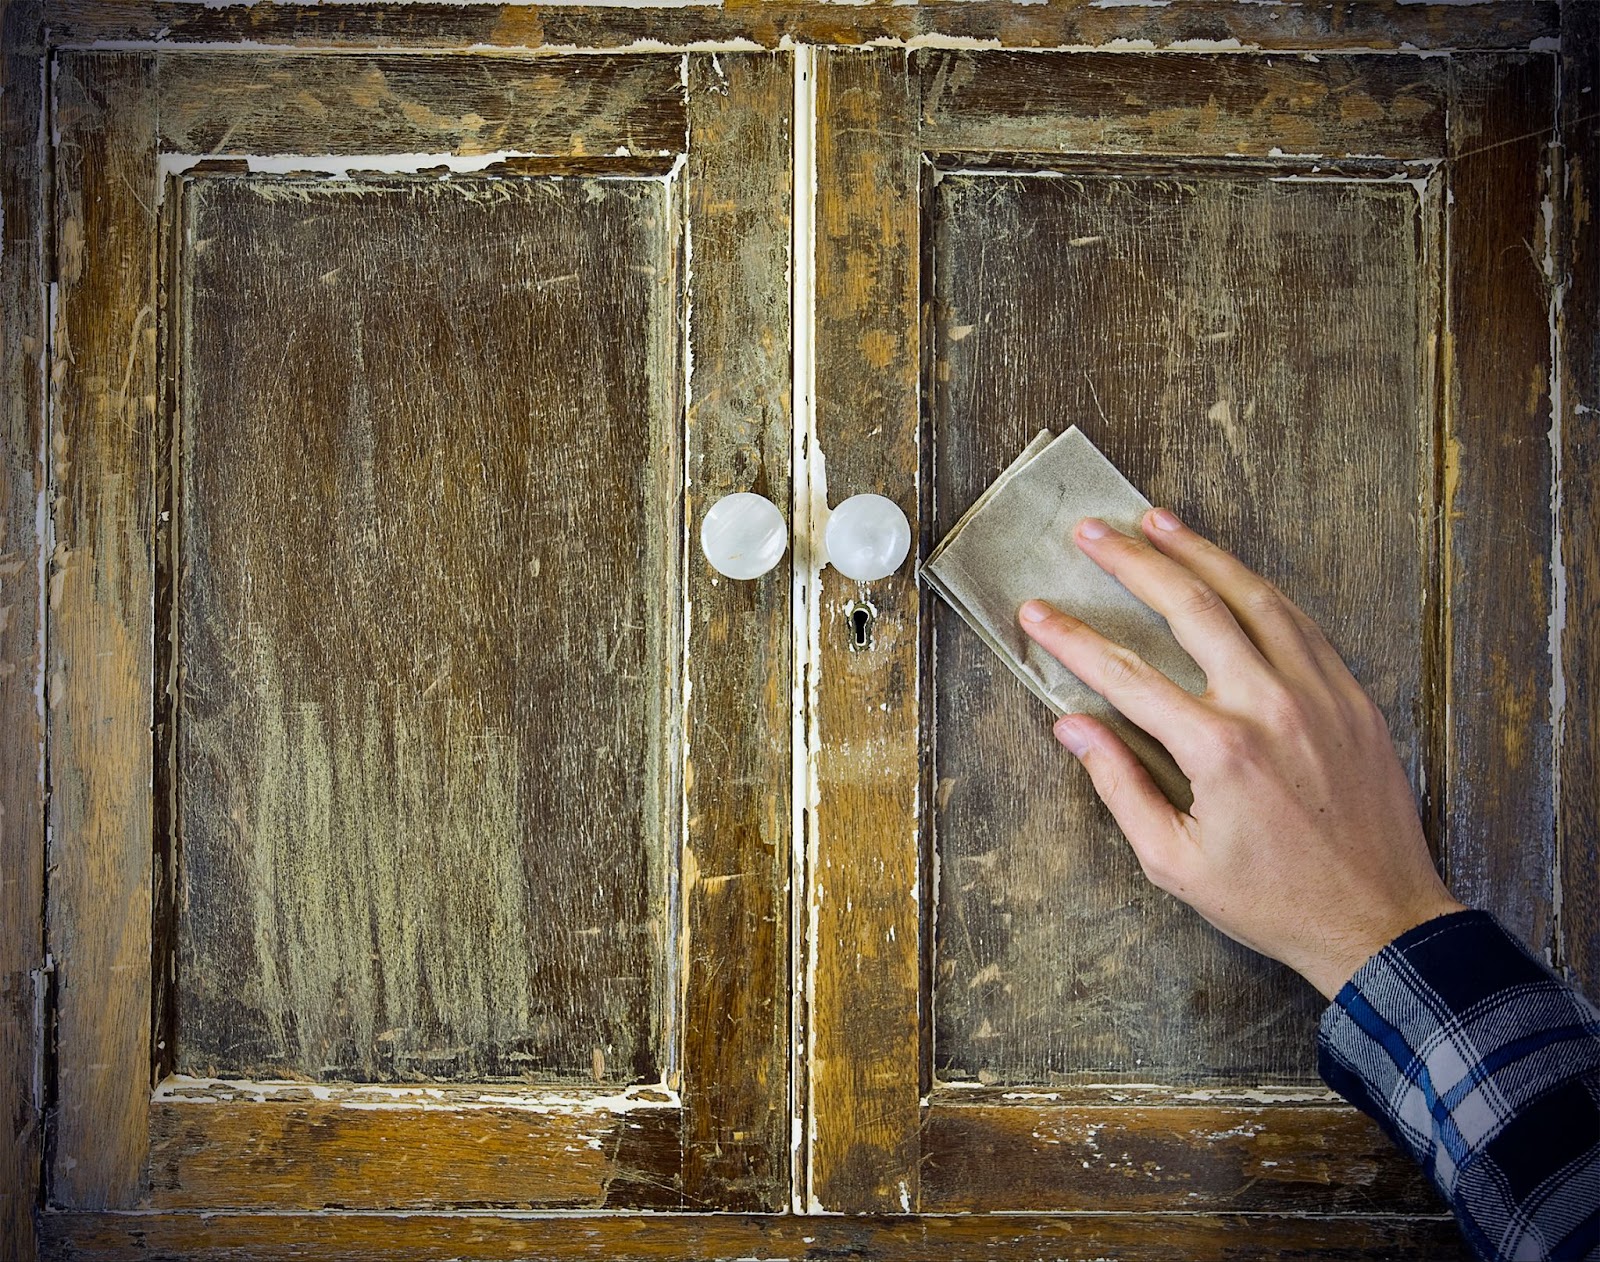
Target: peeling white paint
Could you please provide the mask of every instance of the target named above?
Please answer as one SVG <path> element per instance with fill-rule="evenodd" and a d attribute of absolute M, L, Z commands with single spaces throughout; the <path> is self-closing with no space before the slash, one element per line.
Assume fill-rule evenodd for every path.
<path fill-rule="evenodd" d="M 506 1109 L 538 1114 L 628 1113 L 641 1110 L 681 1109 L 681 1096 L 664 1083 L 628 1087 L 620 1092 L 561 1089 L 523 1090 L 474 1087 L 361 1085 L 218 1079 L 175 1074 L 164 1079 L 152 1092 L 152 1102 L 203 1105 L 236 1102 L 267 1103 L 310 1099 L 352 1109 L 426 1110 L 456 1112 Z"/>
<path fill-rule="evenodd" d="M 803 46 L 794 53 L 792 116 L 791 312 L 792 366 L 791 532 L 792 536 L 791 747 L 791 958 L 799 975 L 791 981 L 804 1004 L 791 1007 L 791 1204 L 795 1213 L 822 1212 L 813 1194 L 814 1100 L 808 1068 L 814 1051 L 815 943 L 819 916 L 812 891 L 815 884 L 815 850 L 812 830 L 818 793 L 817 771 L 812 758 L 816 654 L 820 639 L 820 617 L 817 609 L 813 478 L 824 482 L 823 457 L 816 451 L 813 468 L 815 355 L 814 326 L 816 167 L 815 56 Z"/>

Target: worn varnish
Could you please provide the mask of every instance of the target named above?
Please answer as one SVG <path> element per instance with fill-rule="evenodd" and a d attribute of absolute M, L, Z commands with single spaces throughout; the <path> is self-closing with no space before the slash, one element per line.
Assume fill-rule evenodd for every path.
<path fill-rule="evenodd" d="M 1426 379 L 1419 367 L 1421 293 L 1418 192 L 1409 185 L 1273 181 L 1267 173 L 1197 172 L 1115 178 L 1083 173 L 945 175 L 934 189 L 929 231 L 935 322 L 930 358 L 932 498 L 940 538 L 1036 432 L 1078 424 L 1139 488 L 1276 580 L 1323 625 L 1383 708 L 1415 782 L 1422 782 L 1423 622 L 1428 570 L 1418 496 L 1431 489 Z M 1294 974 L 1232 942 L 1148 882 L 1083 772 L 1049 735 L 1051 716 L 942 603 L 933 612 L 934 842 L 939 858 L 934 1006 L 934 1068 L 940 1078 L 1041 1084 L 1077 1076 L 1171 1082 L 1314 1078 L 1312 1028 L 1322 1001 Z"/>
<path fill-rule="evenodd" d="M 624 1081 L 662 1072 L 672 931 L 666 892 L 675 828 L 665 747 L 675 705 L 676 459 L 673 230 L 662 183 L 648 180 L 401 181 L 383 185 L 214 179 L 188 190 L 177 567 L 177 1067 L 199 1075 L 386 1080 L 554 1075 Z"/>

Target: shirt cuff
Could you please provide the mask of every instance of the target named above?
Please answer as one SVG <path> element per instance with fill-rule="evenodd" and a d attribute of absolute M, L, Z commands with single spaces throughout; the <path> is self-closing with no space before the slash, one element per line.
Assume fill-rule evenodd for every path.
<path fill-rule="evenodd" d="M 1377 1120 L 1394 1141 L 1417 1160 L 1446 1199 L 1453 1202 L 1462 1173 L 1522 1110 L 1546 1093 L 1594 1071 L 1600 1018 L 1581 996 L 1544 967 L 1488 913 L 1470 909 L 1442 916 L 1409 930 L 1368 960 L 1339 992 L 1320 1020 L 1317 1069 L 1331 1088 Z"/>

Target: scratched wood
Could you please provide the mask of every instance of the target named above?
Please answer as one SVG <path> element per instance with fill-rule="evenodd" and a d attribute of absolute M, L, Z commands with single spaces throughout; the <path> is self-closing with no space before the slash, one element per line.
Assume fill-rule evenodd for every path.
<path fill-rule="evenodd" d="M 1112 152 L 1180 155 L 1377 154 L 1400 158 L 1438 155 L 1445 122 L 1444 61 L 1401 57 L 1340 57 L 1315 60 L 1175 54 L 1163 57 L 1157 74 L 1146 59 L 1117 54 L 1042 54 L 962 51 L 923 51 L 915 55 L 922 82 L 922 143 L 926 149 L 959 152 Z"/>
<path fill-rule="evenodd" d="M 739 1259 L 754 1256 L 799 1262 L 820 1257 L 939 1258 L 956 1262 L 1050 1258 L 1116 1258 L 1120 1262 L 1169 1262 L 1175 1255 L 1173 1216 L 969 1215 L 887 1218 L 709 1215 L 511 1217 L 427 1215 L 263 1215 L 225 1214 L 124 1217 L 107 1214 L 55 1214 L 45 1217 L 46 1257 L 142 1262 L 154 1255 L 208 1262 L 284 1262 L 305 1257 L 308 1239 L 323 1253 L 358 1262 L 386 1262 L 396 1256 L 395 1240 L 405 1240 L 404 1256 L 421 1262 L 530 1256 L 555 1260 Z M 1195 1214 L 1182 1218 L 1181 1257 L 1199 1262 L 1265 1257 L 1306 1259 L 1413 1258 L 1465 1262 L 1470 1256 L 1449 1218 L 1378 1218 Z"/>
<path fill-rule="evenodd" d="M 1566 196 L 1558 206 L 1565 238 L 1561 438 L 1561 547 L 1566 582 L 1562 649 L 1565 713 L 1558 753 L 1561 777 L 1558 825 L 1561 842 L 1561 957 L 1570 977 L 1592 998 L 1600 995 L 1600 739 L 1600 551 L 1600 128 L 1594 115 L 1600 108 L 1600 7 L 1571 5 L 1564 11 L 1562 100 Z"/>
<path fill-rule="evenodd" d="M 489 1104 L 480 1089 L 429 1107 L 403 1107 L 387 1099 L 185 1103 L 160 1099 L 151 1111 L 150 1202 L 162 1210 L 256 1209 L 277 1211 L 316 1208 L 355 1210 L 455 1207 L 602 1209 L 623 1185 L 660 1184 L 662 1173 L 676 1162 L 679 1120 L 675 1107 L 648 1107 L 621 1112 L 581 1100 L 525 1107 Z M 638 1197 L 622 1196 L 617 1201 L 637 1208 Z"/>
<path fill-rule="evenodd" d="M 1023 1110 L 1010 1103 L 970 1104 L 939 1101 L 926 1110 L 923 1132 L 922 1208 L 927 1212 L 975 1213 L 1044 1204 L 1063 1211 L 1184 1209 L 1195 1213 L 1260 1211 L 1367 1214 L 1432 1214 L 1447 1209 L 1419 1170 L 1370 1119 L 1347 1108 L 1318 1105 L 1261 1106 L 1171 1105 L 1044 1105 Z M 989 1173 L 998 1162 L 1012 1177 L 1002 1182 Z"/>
<path fill-rule="evenodd" d="M 934 309 L 930 430 L 935 531 L 940 538 L 1036 432 L 1077 423 L 1143 491 L 1270 574 L 1323 625 L 1384 710 L 1414 783 L 1424 783 L 1425 595 L 1430 577 L 1418 499 L 1432 488 L 1422 297 L 1433 281 L 1421 272 L 1417 192 L 1406 184 L 1277 182 L 1267 174 L 1212 171 L 1108 178 L 1097 174 L 946 174 L 933 193 L 929 227 Z M 945 604 L 933 612 L 934 841 L 939 856 L 934 983 L 934 1068 L 939 1079 L 1042 1084 L 1076 1078 L 1171 1082 L 1315 1080 L 1313 1029 L 1323 1002 L 1299 977 L 1226 938 L 1146 879 L 1084 773 L 1049 735 L 1050 716 Z"/>
<path fill-rule="evenodd" d="M 156 383 L 153 60 L 148 54 L 68 55 L 59 58 L 54 80 L 56 273 L 59 285 L 52 355 L 53 417 L 50 450 L 54 490 L 47 690 L 50 754 L 49 935 L 56 973 L 56 1102 L 52 1190 L 56 1203 L 95 1208 L 130 1204 L 136 1198 L 148 1093 L 152 855 L 149 792 L 152 646 L 151 479 Z"/>
<path fill-rule="evenodd" d="M 537 61 L 482 57 L 465 64 L 458 58 L 403 56 L 338 56 L 176 52 L 163 55 L 159 114 L 162 150 L 179 153 L 367 154 L 396 153 L 483 155 L 505 151 L 569 156 L 674 153 L 682 151 L 685 119 L 678 58 L 658 56 L 604 56 Z"/>
<path fill-rule="evenodd" d="M 197 1075 L 377 1080 L 493 1078 L 540 1075 L 626 1081 L 660 1074 L 665 1059 L 671 790 L 663 762 L 675 697 L 676 291 L 666 190 L 659 181 L 395 181 L 379 184 L 210 179 L 188 189 L 177 544 L 179 948 L 177 962 L 177 1067 Z"/>
<path fill-rule="evenodd" d="M 916 1207 L 919 1010 L 918 697 L 919 596 L 909 560 L 898 573 L 875 583 L 856 583 L 830 567 L 821 576 L 816 600 L 815 792 L 809 901 L 812 930 L 809 1203 L 844 1212 L 903 1212 Z M 816 63 L 817 120 L 815 460 L 825 457 L 829 499 L 835 504 L 860 492 L 889 496 L 905 510 L 917 538 L 918 174 L 912 85 L 903 53 L 892 51 L 819 53 Z M 852 649 L 845 606 L 859 597 L 876 607 L 870 651 Z"/>
<path fill-rule="evenodd" d="M 685 1119 L 683 1180 L 686 1204 L 773 1211 L 788 1201 L 788 902 L 785 893 L 790 861 L 790 554 L 771 573 L 753 582 L 721 579 L 696 556 L 688 569 L 688 678 L 685 889 L 688 943 L 683 1064 Z M 690 146 L 684 177 L 693 264 L 688 281 L 693 374 L 688 390 L 686 519 L 693 535 L 707 508 L 725 494 L 747 490 L 769 497 L 789 515 L 791 442 L 789 292 L 792 84 L 789 59 L 767 54 L 728 54 L 689 62 Z"/>
<path fill-rule="evenodd" d="M 15 1262 L 31 1257 L 36 1247 L 32 1213 L 38 1190 L 43 1136 L 34 1086 L 42 1050 L 40 1022 L 46 981 L 42 914 L 44 881 L 44 720 L 37 689 L 43 670 L 42 581 L 38 512 L 44 485 L 46 303 L 43 97 L 44 75 L 38 5 L 14 4 L 0 16 L 0 141 L 8 157 L 0 171 L 0 206 L 4 235 L 0 248 L 0 452 L 5 454 L 0 479 L 0 1120 L 0 1260 Z"/>
<path fill-rule="evenodd" d="M 52 36 L 59 42 L 160 39 L 164 42 L 240 41 L 309 46 L 456 48 L 619 48 L 645 39 L 678 47 L 701 41 L 750 41 L 774 49 L 785 39 L 813 44 L 850 45 L 933 36 L 981 41 L 1008 47 L 1084 47 L 1114 43 L 1151 49 L 1195 41 L 1224 49 L 1378 49 L 1523 48 L 1558 35 L 1561 22 L 1557 3 L 1410 4 L 1403 0 L 1312 0 L 1308 3 L 1239 4 L 1236 0 L 1199 0 L 1171 6 L 1096 5 L 1092 0 L 1072 0 L 1044 5 L 980 2 L 842 6 L 830 3 L 694 4 L 679 8 L 425 3 L 363 5 L 357 8 L 257 3 L 203 11 L 182 3 L 141 0 L 65 0 L 51 5 Z"/>
<path fill-rule="evenodd" d="M 1442 550 L 1446 599 L 1448 759 L 1444 774 L 1446 879 L 1462 902 L 1491 910 L 1542 956 L 1554 948 L 1553 892 L 1555 848 L 1550 702 L 1551 416 L 1550 328 L 1546 268 L 1554 268 L 1542 199 L 1556 193 L 1545 173 L 1555 114 L 1553 56 L 1492 57 L 1462 56 L 1452 60 L 1448 373 L 1442 479 Z"/>

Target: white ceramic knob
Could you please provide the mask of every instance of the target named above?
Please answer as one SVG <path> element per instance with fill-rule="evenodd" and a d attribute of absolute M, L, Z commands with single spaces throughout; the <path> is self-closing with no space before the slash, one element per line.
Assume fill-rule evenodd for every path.
<path fill-rule="evenodd" d="M 773 569 L 783 556 L 787 545 L 787 528 L 781 511 L 769 499 L 753 493 L 741 492 L 722 497 L 706 512 L 701 529 L 702 550 L 709 563 L 724 576 L 736 579 L 754 579 Z"/>
<path fill-rule="evenodd" d="M 911 544 L 911 530 L 906 516 L 892 500 L 876 494 L 863 494 L 850 497 L 833 509 L 825 530 L 824 539 L 829 561 L 847 577 L 860 581 L 881 579 L 895 572 L 906 558 Z"/>

